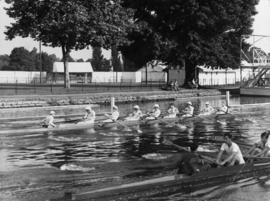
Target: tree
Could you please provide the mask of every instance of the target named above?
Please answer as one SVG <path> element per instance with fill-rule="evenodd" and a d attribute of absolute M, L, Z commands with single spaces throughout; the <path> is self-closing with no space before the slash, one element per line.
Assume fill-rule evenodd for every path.
<path fill-rule="evenodd" d="M 7 69 L 9 65 L 10 61 L 9 55 L 0 55 L 0 70 L 5 69 Z"/>
<path fill-rule="evenodd" d="M 26 71 L 34 71 L 37 69 L 35 56 L 36 52 L 34 50 L 31 52 L 30 52 L 23 47 L 19 47 L 13 49 L 9 57 L 10 57 L 10 62 L 8 68 L 5 68 L 5 70 L 9 70 Z"/>
<path fill-rule="evenodd" d="M 91 62 L 92 66 L 95 71 L 110 71 L 111 67 L 110 65 L 110 61 L 104 58 L 103 54 L 102 56 L 102 51 L 101 47 L 93 47 L 92 57 Z"/>
<path fill-rule="evenodd" d="M 70 88 L 68 65 L 67 59 L 72 49 L 76 50 L 83 49 L 89 45 L 107 48 L 115 44 L 120 45 L 128 42 L 125 36 L 131 24 L 130 19 L 132 12 L 130 9 L 124 9 L 122 6 L 122 0 L 76 0 L 78 1 L 70 0 L 63 1 L 47 0 L 39 0 L 35 1 L 31 0 L 6 0 L 7 3 L 10 3 L 10 7 L 6 8 L 7 13 L 10 17 L 15 19 L 15 22 L 7 28 L 6 34 L 8 39 L 12 39 L 16 36 L 28 37 L 29 36 L 36 40 L 41 41 L 44 46 L 62 47 L 63 58 L 65 73 L 65 87 Z"/>
<path fill-rule="evenodd" d="M 145 62 L 154 59 L 158 59 L 174 66 L 179 65 L 185 67 L 186 71 L 186 82 L 191 81 L 195 75 L 195 68 L 197 65 L 204 64 L 211 66 L 217 66 L 225 68 L 239 66 L 239 48 L 240 38 L 242 34 L 249 34 L 252 32 L 251 27 L 253 20 L 252 18 L 256 13 L 255 7 L 258 2 L 257 0 L 233 0 L 229 1 L 219 0 L 212 1 L 192 0 L 151 0 L 147 1 L 139 0 L 125 0 L 125 6 L 135 10 L 135 15 L 134 22 L 139 25 L 139 29 L 130 34 L 129 37 L 135 40 L 131 46 L 123 48 L 129 59 L 132 59 L 130 48 L 133 48 L 134 59 L 136 59 L 136 54 L 141 54 L 142 47 L 148 47 L 144 57 L 138 62 Z M 232 33 L 227 31 L 234 28 Z"/>
<path fill-rule="evenodd" d="M 84 59 L 82 58 L 78 59 L 77 58 L 76 62 L 84 62 Z"/>

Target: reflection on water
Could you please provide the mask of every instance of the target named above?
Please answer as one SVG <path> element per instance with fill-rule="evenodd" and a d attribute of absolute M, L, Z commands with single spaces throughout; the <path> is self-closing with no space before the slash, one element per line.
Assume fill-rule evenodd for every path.
<path fill-rule="evenodd" d="M 182 146 L 187 146 L 195 142 L 199 144 L 200 151 L 217 151 L 220 146 L 223 133 L 232 133 L 236 141 L 248 144 L 258 140 L 261 132 L 268 127 L 269 123 L 268 117 L 270 113 L 270 109 L 258 108 L 256 112 L 247 110 L 240 114 L 226 116 L 219 118 L 209 117 L 197 118 L 183 122 L 178 125 L 171 125 L 161 124 L 140 126 L 141 133 L 137 132 L 138 128 L 132 126 L 130 130 L 126 130 L 120 125 L 114 128 L 97 128 L 90 130 L 84 130 L 43 133 L 16 135 L 1 135 L 0 161 L 1 193 L 0 198 L 6 200 L 26 200 L 35 200 L 38 195 L 40 200 L 56 199 L 63 196 L 65 192 L 83 192 L 99 187 L 129 182 L 173 172 L 177 161 L 176 151 L 172 147 L 162 144 L 163 138 L 167 138 Z M 254 179 L 233 185 L 227 186 L 223 190 L 217 187 L 188 194 L 174 194 L 156 197 L 153 200 L 205 200 L 209 199 L 226 200 L 266 200 L 270 198 L 268 178 L 261 182 Z M 204 102 L 193 100 L 197 110 Z M 132 105 L 125 105 L 122 110 L 126 112 L 131 109 Z M 169 102 L 160 103 L 162 109 L 167 107 Z M 213 100 L 213 105 L 217 107 L 221 100 Z M 151 105 L 143 105 L 143 109 L 149 109 Z M 143 200 L 152 200 L 146 196 Z M 256 198 L 251 192 L 256 192 Z M 178 102 L 179 108 L 183 104 Z"/>

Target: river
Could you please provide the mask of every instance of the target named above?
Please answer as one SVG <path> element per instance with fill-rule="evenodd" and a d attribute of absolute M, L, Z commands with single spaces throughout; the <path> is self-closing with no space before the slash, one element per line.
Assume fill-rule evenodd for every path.
<path fill-rule="evenodd" d="M 269 127 L 270 107 L 259 107 L 255 109 L 244 108 L 239 114 L 232 115 L 219 119 L 206 117 L 187 122 L 176 127 L 171 125 L 156 125 L 126 128 L 120 125 L 114 128 L 99 128 L 84 130 L 28 134 L 8 134 L 0 136 L 0 200 L 7 201 L 26 201 L 65 200 L 63 197 L 65 193 L 78 194 L 89 191 L 93 189 L 116 185 L 164 175 L 173 172 L 175 168 L 174 164 L 176 160 L 171 161 L 167 159 L 176 152 L 174 148 L 163 144 L 163 139 L 167 138 L 185 147 L 194 142 L 200 144 L 199 149 L 205 151 L 217 151 L 220 146 L 220 142 L 224 133 L 232 133 L 235 141 L 248 144 L 259 140 L 260 133 Z M 144 195 L 139 200 L 249 200 L 255 201 L 270 200 L 270 184 L 260 183 L 255 179 L 232 184 L 220 189 L 207 189 L 187 194 L 181 192 L 151 197 Z M 207 100 L 215 107 L 219 106 L 224 99 L 219 98 L 191 99 L 197 111 Z M 231 104 L 247 103 L 266 102 L 269 99 L 233 98 Z M 127 114 L 131 110 L 132 104 L 120 105 L 120 111 L 122 115 Z M 170 102 L 159 102 L 160 106 L 164 111 Z M 143 110 L 150 110 L 152 104 L 148 103 L 142 105 Z M 174 102 L 181 109 L 184 105 L 184 100 Z M 99 109 L 100 112 L 109 111 L 108 107 L 104 106 Z"/>

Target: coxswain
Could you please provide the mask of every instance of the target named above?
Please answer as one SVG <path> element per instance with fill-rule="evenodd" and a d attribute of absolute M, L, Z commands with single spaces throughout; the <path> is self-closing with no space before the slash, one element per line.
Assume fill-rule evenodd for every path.
<path fill-rule="evenodd" d="M 270 142 L 268 141 L 270 133 L 270 131 L 266 131 L 262 133 L 260 137 L 261 138 L 259 142 L 255 143 L 250 150 L 246 153 L 248 156 L 257 157 L 269 157 L 270 155 Z"/>
<path fill-rule="evenodd" d="M 145 119 L 149 120 L 153 120 L 158 118 L 160 116 L 161 112 L 158 104 L 154 104 L 153 109 L 150 113 L 148 113 L 146 118 Z"/>
<path fill-rule="evenodd" d="M 215 109 L 210 105 L 208 101 L 205 103 L 205 106 L 201 112 L 201 115 L 209 115 L 213 113 L 214 113 Z"/>
<path fill-rule="evenodd" d="M 193 107 L 191 102 L 189 102 L 191 101 L 187 102 L 187 107 L 182 111 L 183 113 L 182 117 L 185 117 L 183 118 L 188 117 L 192 117 L 194 112 L 194 107 Z"/>
<path fill-rule="evenodd" d="M 80 123 L 81 122 L 94 123 L 95 119 L 95 112 L 92 108 L 91 106 L 87 106 L 85 109 L 86 112 L 85 113 L 84 118 L 83 116 L 82 121 L 78 122 Z"/>
<path fill-rule="evenodd" d="M 175 107 L 174 103 L 171 103 L 168 109 L 166 117 L 165 115 L 164 118 L 176 118 L 179 113 L 179 111 L 177 107 Z"/>
<path fill-rule="evenodd" d="M 119 117 L 119 113 L 118 108 L 115 104 L 112 108 L 112 110 L 113 110 L 111 114 L 105 114 L 105 116 L 109 118 L 109 119 L 102 121 L 105 122 L 113 122 L 117 121 Z"/>
<path fill-rule="evenodd" d="M 50 111 L 50 113 L 42 122 L 42 127 L 47 128 L 52 128 L 57 126 L 54 124 L 54 119 L 55 113 L 54 111 Z"/>
<path fill-rule="evenodd" d="M 220 165 L 226 165 L 231 166 L 235 165 L 244 164 L 245 162 L 241 151 L 239 147 L 236 143 L 232 141 L 232 136 L 230 133 L 226 133 L 224 136 L 224 142 L 221 147 L 216 160 L 216 163 Z M 225 152 L 227 155 L 223 161 L 222 158 L 222 157 Z"/>
<path fill-rule="evenodd" d="M 222 105 L 218 110 L 216 114 L 227 114 L 228 112 L 228 108 L 224 102 L 223 101 Z"/>
<path fill-rule="evenodd" d="M 133 112 L 130 114 L 129 115 L 129 116 L 125 118 L 125 120 L 130 121 L 135 121 L 140 120 L 143 115 L 141 111 L 139 106 L 137 105 L 136 104 L 133 108 Z"/>

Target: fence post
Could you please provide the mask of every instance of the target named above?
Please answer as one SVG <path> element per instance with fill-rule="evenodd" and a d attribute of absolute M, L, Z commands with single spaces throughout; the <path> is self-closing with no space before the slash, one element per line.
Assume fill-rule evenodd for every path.
<path fill-rule="evenodd" d="M 18 84 L 18 80 L 16 79 L 15 92 L 16 96 L 18 94 L 18 90 L 17 92 L 18 88 L 17 90 Z"/>
<path fill-rule="evenodd" d="M 36 95 L 36 79 L 34 79 L 34 92 Z"/>
<path fill-rule="evenodd" d="M 230 91 L 226 91 L 226 105 L 229 106 L 230 104 Z"/>
<path fill-rule="evenodd" d="M 115 97 L 111 97 L 111 112 L 113 112 L 113 107 L 115 104 Z"/>
<path fill-rule="evenodd" d="M 51 95 L 53 92 L 53 81 L 51 81 Z"/>

